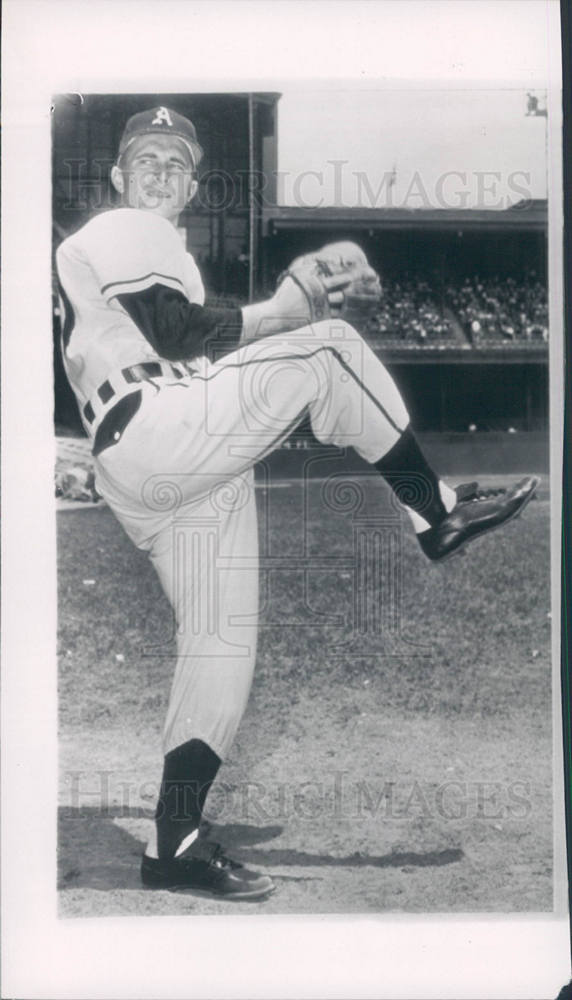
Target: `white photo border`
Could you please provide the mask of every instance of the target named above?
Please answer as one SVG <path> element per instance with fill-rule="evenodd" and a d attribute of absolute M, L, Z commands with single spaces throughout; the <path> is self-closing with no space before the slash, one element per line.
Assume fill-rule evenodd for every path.
<path fill-rule="evenodd" d="M 3 796 L 2 823 L 3 995 L 32 998 L 285 997 L 490 998 L 513 1000 L 554 996 L 570 975 L 568 912 L 564 885 L 562 773 L 559 636 L 554 637 L 555 802 L 556 852 L 560 864 L 554 915 L 475 916 L 251 917 L 57 919 L 56 902 L 57 705 L 56 700 L 56 544 L 52 489 L 54 454 L 52 423 L 50 97 L 58 92 L 117 93 L 279 90 L 285 81 L 299 87 L 347 81 L 356 86 L 386 85 L 398 75 L 412 82 L 432 74 L 458 82 L 487 78 L 482 53 L 488 51 L 490 75 L 503 58 L 506 75 L 529 86 L 548 85 L 550 108 L 550 322 L 553 623 L 560 620 L 560 523 L 563 369 L 561 214 L 560 36 L 557 0 L 530 0 L 545 13 L 549 42 L 546 79 L 528 52 L 519 54 L 488 28 L 500 7 L 518 13 L 528 0 L 509 0 L 502 5 L 484 0 L 466 0 L 454 6 L 472 14 L 481 42 L 480 59 L 464 55 L 468 23 L 440 1 L 429 5 L 410 0 L 411 31 L 401 45 L 393 45 L 382 25 L 393 25 L 404 0 L 280 0 L 273 4 L 252 0 L 112 0 L 5 0 L 3 15 L 3 419 Z M 422 29 L 425 8 L 450 31 L 427 35 Z"/>

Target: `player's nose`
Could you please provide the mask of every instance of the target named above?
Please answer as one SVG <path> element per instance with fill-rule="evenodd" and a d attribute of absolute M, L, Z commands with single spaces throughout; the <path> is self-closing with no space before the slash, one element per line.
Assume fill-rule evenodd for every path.
<path fill-rule="evenodd" d="M 161 184 L 166 184 L 169 179 L 169 171 L 167 167 L 163 165 L 158 168 L 155 173 L 155 178 L 160 181 Z"/>

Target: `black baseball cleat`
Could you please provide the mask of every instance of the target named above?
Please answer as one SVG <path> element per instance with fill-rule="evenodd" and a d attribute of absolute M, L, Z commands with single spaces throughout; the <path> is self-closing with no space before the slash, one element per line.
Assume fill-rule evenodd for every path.
<path fill-rule="evenodd" d="M 461 496 L 453 510 L 436 526 L 416 536 L 425 555 L 433 561 L 441 560 L 459 551 L 467 544 L 486 532 L 501 526 L 520 514 L 526 505 L 532 498 L 540 482 L 538 477 L 530 476 L 519 481 L 514 487 L 498 492 L 492 496 L 475 488 L 473 498 Z"/>
<path fill-rule="evenodd" d="M 257 899 L 268 895 L 275 890 L 275 886 L 270 877 L 248 869 L 225 856 L 219 844 L 198 839 L 178 857 L 164 860 L 154 859 L 144 855 L 141 866 L 141 877 L 145 887 L 178 890 L 191 890 L 217 898 L 233 900 Z"/>

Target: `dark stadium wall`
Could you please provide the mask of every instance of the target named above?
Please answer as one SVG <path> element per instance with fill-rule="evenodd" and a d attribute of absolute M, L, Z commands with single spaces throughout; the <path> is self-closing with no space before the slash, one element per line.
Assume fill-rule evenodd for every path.
<path fill-rule="evenodd" d="M 442 476 L 463 477 L 503 476 L 530 473 L 546 475 L 549 469 L 548 440 L 545 432 L 529 432 L 522 435 L 496 432 L 479 433 L 422 432 L 418 436 L 424 452 L 433 466 Z M 307 427 L 303 427 L 287 442 L 287 446 L 264 459 L 258 474 L 269 481 L 294 480 L 302 478 L 327 478 L 331 476 L 350 476 L 358 474 L 374 474 L 371 468 L 350 449 L 345 452 L 334 449 L 326 449 L 316 444 Z"/>
<path fill-rule="evenodd" d="M 467 279 L 501 286 L 513 280 L 525 291 L 536 282 L 546 300 L 547 274 L 547 202 L 531 202 L 514 209 L 500 212 L 462 211 L 413 212 L 337 209 L 304 210 L 283 207 L 266 211 L 263 246 L 267 292 L 273 288 L 277 276 L 294 256 L 331 241 L 352 239 L 361 245 L 380 274 L 389 298 L 411 281 L 415 300 L 415 282 L 425 282 L 437 310 L 450 321 L 450 332 L 441 342 L 407 333 L 406 326 L 399 323 L 386 334 L 375 322 L 362 332 L 394 375 L 409 406 L 413 422 L 420 431 L 483 434 L 548 434 L 548 343 L 536 334 L 525 342 L 515 333 L 512 339 L 488 339 L 487 331 L 473 336 L 470 323 L 450 307 L 451 294 Z M 521 445 L 512 440 L 511 453 L 523 451 Z"/>
<path fill-rule="evenodd" d="M 401 389 L 414 425 L 419 431 L 469 433 L 521 433 L 531 431 L 546 433 L 548 422 L 548 367 L 546 363 L 483 362 L 479 363 L 451 364 L 444 360 L 432 362 L 420 359 L 418 363 L 398 364 L 388 363 L 388 367 Z"/>
<path fill-rule="evenodd" d="M 523 229 L 518 232 L 512 230 L 490 232 L 485 230 L 463 231 L 409 229 L 405 220 L 400 229 L 381 229 L 369 232 L 348 222 L 341 225 L 334 225 L 325 232 L 307 230 L 281 229 L 264 239 L 263 252 L 265 258 L 264 273 L 267 284 L 265 291 L 274 286 L 275 279 L 294 256 L 317 248 L 325 242 L 352 240 L 359 243 L 382 278 L 397 279 L 420 274 L 430 275 L 438 282 L 461 279 L 468 275 L 495 276 L 504 277 L 526 273 L 533 269 L 541 277 L 545 277 L 547 266 L 547 250 L 546 233 Z"/>

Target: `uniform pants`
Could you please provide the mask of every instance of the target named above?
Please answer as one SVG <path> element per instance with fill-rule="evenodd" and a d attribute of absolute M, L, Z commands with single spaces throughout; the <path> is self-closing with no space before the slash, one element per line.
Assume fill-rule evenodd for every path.
<path fill-rule="evenodd" d="M 275 449 L 308 413 L 314 434 L 321 443 L 353 448 L 371 464 L 391 449 L 409 423 L 407 411 L 390 374 L 353 327 L 342 321 L 323 321 L 290 333 L 256 340 L 212 363 L 203 358 L 190 362 L 195 372 L 183 380 L 164 378 L 143 385 L 143 404 L 120 440 L 96 459 L 96 479 L 98 488 L 136 545 L 147 550 L 176 616 L 177 658 L 164 731 L 164 753 L 193 738 L 205 741 L 222 760 L 228 753 L 247 703 L 255 663 L 258 607 L 257 532 L 253 464 Z"/>

